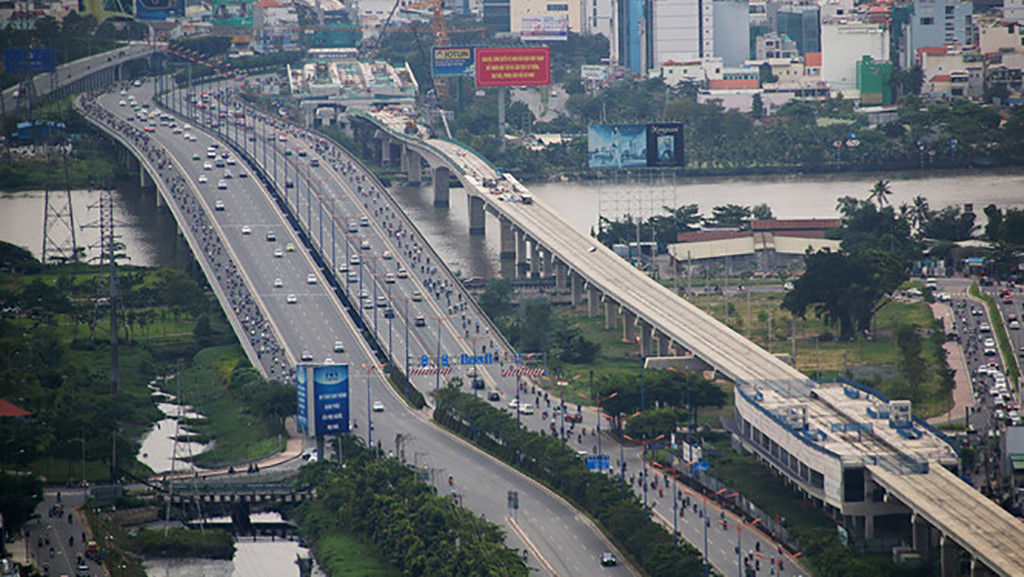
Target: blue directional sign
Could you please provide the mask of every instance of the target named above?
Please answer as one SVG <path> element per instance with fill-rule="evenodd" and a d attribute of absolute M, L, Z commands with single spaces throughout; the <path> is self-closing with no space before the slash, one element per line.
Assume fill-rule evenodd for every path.
<path fill-rule="evenodd" d="M 421 358 L 421 367 L 425 368 L 429 366 L 429 356 L 427 355 L 422 355 Z"/>
<path fill-rule="evenodd" d="M 601 471 L 609 469 L 610 465 L 608 455 L 600 455 L 592 456 L 587 456 L 587 466 L 588 470 L 596 470 Z"/>
<path fill-rule="evenodd" d="M 705 461 L 701 460 L 693 465 L 693 471 L 698 472 L 707 472 L 709 469 L 709 463 Z"/>
<path fill-rule="evenodd" d="M 460 358 L 460 363 L 464 365 L 489 365 L 494 363 L 494 356 L 491 352 L 483 355 L 476 355 L 462 354 Z"/>
<path fill-rule="evenodd" d="M 447 367 L 449 366 L 449 362 L 448 355 L 446 354 L 442 354 L 441 357 L 441 366 L 443 367 Z"/>

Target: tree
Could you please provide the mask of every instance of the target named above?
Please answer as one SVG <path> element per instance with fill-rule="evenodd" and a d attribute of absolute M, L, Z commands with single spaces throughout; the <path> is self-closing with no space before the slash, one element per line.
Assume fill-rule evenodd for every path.
<path fill-rule="evenodd" d="M 752 105 L 751 116 L 755 119 L 762 119 L 765 115 L 765 109 L 762 97 L 760 93 L 755 93 L 752 98 Z"/>
<path fill-rule="evenodd" d="M 707 221 L 710 226 L 721 228 L 731 228 L 744 229 L 748 227 L 751 214 L 751 207 L 732 204 L 721 206 L 717 206 L 712 209 L 712 217 Z"/>
<path fill-rule="evenodd" d="M 892 194 L 889 181 L 880 179 L 872 186 L 868 200 L 876 203 L 879 208 L 881 208 L 889 203 L 889 198 Z"/>
<path fill-rule="evenodd" d="M 11 474 L 4 472 L 0 472 L 0 514 L 3 518 L 5 532 L 10 535 L 16 535 L 18 531 L 31 516 L 37 504 L 43 500 L 43 488 L 42 481 L 34 475 Z"/>
<path fill-rule="evenodd" d="M 922 339 L 914 326 L 901 326 L 896 333 L 896 342 L 899 353 L 898 365 L 900 373 L 909 386 L 910 390 L 909 399 L 914 402 L 919 402 L 920 386 L 927 376 L 927 363 L 922 355 L 923 346 Z"/>
<path fill-rule="evenodd" d="M 941 241 L 958 242 L 971 238 L 978 228 L 975 224 L 976 215 L 972 212 L 963 212 L 959 206 L 949 206 L 937 212 L 931 213 L 930 217 L 925 224 L 920 234 L 925 238 Z"/>
<path fill-rule="evenodd" d="M 515 297 L 515 289 L 511 281 L 507 279 L 494 279 L 487 283 L 478 300 L 481 307 L 490 318 L 495 320 L 499 318 L 511 315 L 514 311 L 513 300 Z"/>
<path fill-rule="evenodd" d="M 773 212 L 768 204 L 764 203 L 753 206 L 751 210 L 752 218 L 758 220 L 770 220 L 774 218 Z"/>

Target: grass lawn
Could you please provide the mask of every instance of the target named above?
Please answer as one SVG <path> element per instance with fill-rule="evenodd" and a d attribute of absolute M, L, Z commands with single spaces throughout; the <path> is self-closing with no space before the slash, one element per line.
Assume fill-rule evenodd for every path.
<path fill-rule="evenodd" d="M 240 363 L 248 363 L 239 345 L 208 347 L 197 353 L 191 366 L 183 371 L 173 380 L 166 382 L 167 393 L 176 394 L 178 386 L 185 402 L 194 407 L 207 418 L 189 425 L 195 431 L 199 440 L 206 441 L 216 439 L 215 444 L 207 451 L 195 457 L 195 462 L 202 467 L 212 467 L 242 464 L 283 448 L 286 440 L 278 436 L 267 437 L 257 417 L 246 411 L 245 406 L 234 398 L 228 386 L 232 370 Z"/>
<path fill-rule="evenodd" d="M 318 540 L 315 547 L 317 561 L 326 572 L 333 577 L 399 577 L 403 574 L 383 560 L 374 548 L 363 543 L 349 534 L 338 531 L 334 531 Z"/>

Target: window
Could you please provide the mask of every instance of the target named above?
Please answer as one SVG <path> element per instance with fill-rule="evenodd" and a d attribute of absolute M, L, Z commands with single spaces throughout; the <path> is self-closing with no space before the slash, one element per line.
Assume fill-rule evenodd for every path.
<path fill-rule="evenodd" d="M 950 15 L 952 15 L 954 12 L 954 7 L 952 6 L 946 6 L 945 9 L 945 14 Z"/>
<path fill-rule="evenodd" d="M 934 23 L 934 18 L 930 17 L 921 17 L 919 21 L 921 25 L 933 25 Z"/>
<path fill-rule="evenodd" d="M 547 11 L 552 12 L 568 12 L 568 4 L 547 4 Z"/>

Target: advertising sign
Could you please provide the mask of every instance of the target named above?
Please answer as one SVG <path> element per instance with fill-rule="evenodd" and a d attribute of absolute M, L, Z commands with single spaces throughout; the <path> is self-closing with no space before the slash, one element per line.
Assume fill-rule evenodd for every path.
<path fill-rule="evenodd" d="M 530 14 L 524 14 L 521 18 L 520 38 L 524 41 L 539 41 L 546 42 L 567 40 L 569 26 L 567 14 L 546 14 L 542 15 Z"/>
<path fill-rule="evenodd" d="M 137 20 L 158 21 L 162 21 L 174 16 L 184 16 L 184 4 L 183 0 L 135 0 L 136 16 Z"/>
<path fill-rule="evenodd" d="M 685 166 L 683 125 L 679 123 L 659 123 L 644 125 L 635 124 L 623 125 L 591 125 L 588 129 L 588 166 L 593 169 L 610 169 L 644 167 Z"/>
<path fill-rule="evenodd" d="M 608 80 L 609 76 L 608 66 L 604 65 L 581 65 L 580 75 L 582 80 L 597 81 L 604 81 Z"/>
<path fill-rule="evenodd" d="M 550 49 L 546 47 L 511 47 L 507 48 L 476 48 L 476 86 L 481 87 L 516 86 L 530 86 L 551 85 L 550 64 Z"/>
<path fill-rule="evenodd" d="M 442 76 L 460 76 L 470 74 L 474 63 L 474 51 L 473 47 L 449 47 L 434 47 L 432 53 L 433 73 L 435 77 Z"/>
<path fill-rule="evenodd" d="M 251 27 L 253 22 L 253 2 L 244 0 L 214 0 L 212 3 L 212 24 L 220 26 L 244 26 Z"/>
<path fill-rule="evenodd" d="M 646 125 L 636 124 L 627 125 L 592 125 L 588 127 L 588 163 L 590 168 L 599 169 L 614 168 L 647 167 L 647 142 Z"/>
<path fill-rule="evenodd" d="M 310 436 L 338 435 L 349 431 L 349 386 L 347 365 L 303 365 L 296 366 L 297 404 L 297 425 Z"/>
<path fill-rule="evenodd" d="M 27 49 L 7 48 L 5 52 L 5 65 L 7 74 L 27 74 L 50 73 L 54 72 L 56 67 L 56 59 L 54 49 Z"/>

